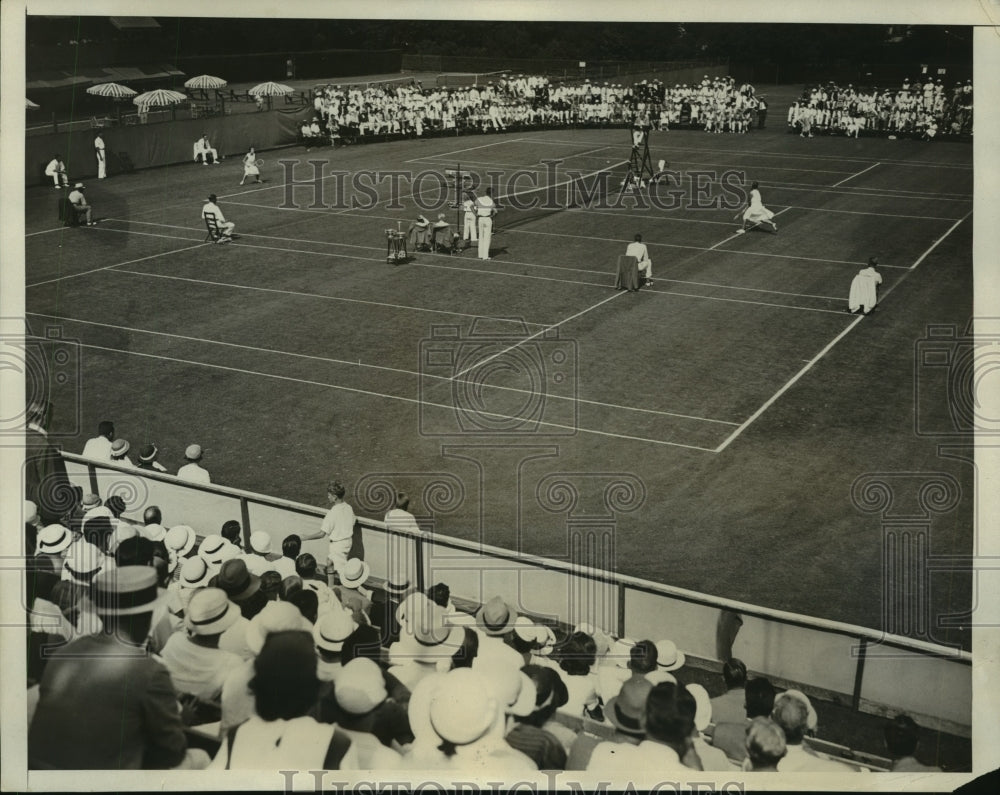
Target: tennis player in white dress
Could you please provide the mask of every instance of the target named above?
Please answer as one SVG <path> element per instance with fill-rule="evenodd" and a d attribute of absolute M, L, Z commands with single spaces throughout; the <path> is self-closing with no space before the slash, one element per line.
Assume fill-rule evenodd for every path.
<path fill-rule="evenodd" d="M 256 183 L 261 183 L 260 176 L 259 166 L 263 161 L 258 160 L 252 145 L 243 159 L 244 171 L 244 175 L 239 184 L 243 185 L 248 177 L 253 177 Z"/>
<path fill-rule="evenodd" d="M 737 234 L 741 234 L 748 230 L 748 223 L 751 228 L 762 223 L 768 223 L 772 228 L 773 233 L 777 233 L 777 227 L 776 223 L 773 219 L 775 214 L 763 205 L 758 182 L 754 181 L 751 188 L 749 205 L 743 213 L 743 224 Z"/>

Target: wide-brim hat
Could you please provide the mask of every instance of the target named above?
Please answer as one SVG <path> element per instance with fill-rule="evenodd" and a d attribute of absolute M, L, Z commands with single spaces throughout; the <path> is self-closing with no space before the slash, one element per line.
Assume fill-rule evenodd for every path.
<path fill-rule="evenodd" d="M 266 555 L 272 553 L 271 544 L 271 539 L 270 534 L 264 531 L 256 531 L 250 534 L 249 543 L 251 550 L 259 555 Z"/>
<path fill-rule="evenodd" d="M 73 539 L 71 531 L 61 524 L 51 524 L 43 528 L 37 536 L 36 545 L 36 553 L 56 554 L 62 552 L 68 548 Z"/>
<path fill-rule="evenodd" d="M 202 539 L 197 554 L 207 562 L 214 565 L 221 565 L 224 559 L 224 550 L 228 543 L 221 535 L 215 534 L 211 534 Z"/>
<path fill-rule="evenodd" d="M 160 542 L 165 541 L 167 535 L 167 531 L 165 527 L 158 523 L 153 523 L 144 526 L 139 533 L 144 537 L 154 542 Z"/>
<path fill-rule="evenodd" d="M 228 599 L 225 592 L 218 588 L 202 588 L 192 594 L 185 611 L 184 624 L 190 632 L 199 636 L 221 634 L 235 623 L 241 616 L 239 607 Z"/>
<path fill-rule="evenodd" d="M 91 583 L 96 576 L 104 567 L 106 556 L 97 546 L 85 541 L 80 541 L 73 545 L 70 554 L 64 562 L 63 579 L 68 579 L 86 585 Z"/>
<path fill-rule="evenodd" d="M 684 653 L 678 649 L 673 641 L 667 640 L 661 640 L 656 642 L 657 656 L 657 669 L 664 671 L 673 671 L 682 667 L 685 663 L 686 658 Z"/>
<path fill-rule="evenodd" d="M 367 658 L 359 657 L 347 663 L 338 674 L 334 682 L 334 695 L 337 703 L 343 710 L 354 715 L 365 715 L 383 703 L 388 696 L 384 678 L 378 664 Z"/>
<path fill-rule="evenodd" d="M 308 631 L 312 629 L 308 620 L 304 618 L 298 608 L 290 602 L 274 601 L 269 601 L 261 611 L 248 622 L 245 637 L 247 646 L 255 656 L 259 654 L 265 643 L 267 636 L 276 632 L 295 630 L 303 630 Z"/>
<path fill-rule="evenodd" d="M 344 642 L 359 626 L 350 610 L 344 609 L 335 605 L 322 614 L 313 629 L 313 637 L 317 647 L 329 652 L 341 652 Z"/>
<path fill-rule="evenodd" d="M 99 495 L 95 493 L 89 493 L 82 499 L 81 506 L 86 510 L 96 508 L 102 505 L 102 501 Z"/>
<path fill-rule="evenodd" d="M 476 614 L 477 625 L 489 636 L 497 636 L 507 634 L 513 630 L 518 615 L 514 607 L 504 601 L 500 596 L 492 598 L 482 606 Z"/>
<path fill-rule="evenodd" d="M 604 711 L 604 716 L 617 730 L 630 735 L 645 735 L 645 707 L 647 698 L 654 685 L 644 677 L 636 675 L 626 681 L 617 695 L 607 701 Z"/>
<path fill-rule="evenodd" d="M 150 443 L 145 445 L 140 451 L 139 459 L 141 462 L 148 463 L 154 460 L 158 453 L 158 449 L 155 445 Z"/>
<path fill-rule="evenodd" d="M 102 572 L 97 575 L 90 587 L 90 595 L 96 610 L 99 614 L 120 616 L 146 613 L 154 610 L 161 596 L 157 583 L 156 570 L 149 566 L 125 566 Z"/>
<path fill-rule="evenodd" d="M 192 527 L 185 525 L 175 525 L 165 534 L 164 542 L 168 549 L 173 552 L 179 557 L 184 557 L 192 550 L 197 539 L 196 533 Z"/>
<path fill-rule="evenodd" d="M 348 588 L 358 588 L 366 582 L 370 575 L 371 569 L 368 563 L 357 558 L 353 558 L 348 560 L 339 573 L 341 584 Z"/>
<path fill-rule="evenodd" d="M 468 668 L 460 668 L 447 673 L 440 681 L 430 701 L 429 712 L 430 723 L 436 734 L 442 739 L 457 745 L 466 745 L 482 737 L 495 722 L 498 714 L 498 705 L 482 675 Z"/>
<path fill-rule="evenodd" d="M 230 598 L 237 602 L 247 599 L 260 589 L 260 577 L 250 573 L 244 560 L 237 557 L 223 562 L 218 575 L 218 587 L 225 591 Z"/>
<path fill-rule="evenodd" d="M 130 451 L 130 443 L 125 438 L 118 438 L 113 442 L 111 452 L 112 459 L 125 456 Z"/>
<path fill-rule="evenodd" d="M 188 559 L 184 562 L 181 568 L 179 580 L 179 586 L 183 589 L 194 589 L 204 587 L 215 573 L 215 570 L 203 558 L 195 556 Z"/>

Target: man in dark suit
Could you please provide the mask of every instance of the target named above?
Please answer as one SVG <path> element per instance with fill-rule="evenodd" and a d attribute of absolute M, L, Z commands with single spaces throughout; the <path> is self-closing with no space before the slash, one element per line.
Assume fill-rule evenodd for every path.
<path fill-rule="evenodd" d="M 52 404 L 47 401 L 35 401 L 28 406 L 25 439 L 26 448 L 24 478 L 25 498 L 34 502 L 43 525 L 54 523 L 75 507 L 76 500 L 60 450 L 48 437 L 48 428 L 51 420 Z"/>

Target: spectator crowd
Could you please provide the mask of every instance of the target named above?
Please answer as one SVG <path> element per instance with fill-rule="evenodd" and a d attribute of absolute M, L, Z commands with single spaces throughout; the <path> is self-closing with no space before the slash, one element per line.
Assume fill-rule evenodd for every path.
<path fill-rule="evenodd" d="M 789 130 L 797 132 L 805 138 L 816 134 L 843 135 L 857 138 L 861 135 L 892 135 L 914 137 L 929 140 L 939 136 L 965 136 L 973 134 L 973 88 L 971 80 L 956 83 L 952 89 L 947 89 L 942 78 L 928 79 L 924 82 L 904 80 L 899 88 L 855 87 L 852 83 L 843 88 L 832 82 L 824 85 L 807 86 L 798 100 L 790 107 L 787 118 Z"/>
<path fill-rule="evenodd" d="M 566 626 L 524 615 L 498 594 L 477 605 L 454 599 L 446 581 L 418 590 L 398 561 L 386 560 L 387 578 L 378 581 L 352 538 L 356 518 L 340 482 L 328 484 L 329 511 L 313 532 L 274 537 L 263 529 L 250 533 L 234 518 L 200 539 L 192 526 L 170 521 L 169 510 L 150 504 L 132 518 L 122 496 L 79 495 L 54 513 L 48 490 L 33 488 L 29 477 L 25 513 L 29 768 L 39 770 L 116 769 L 437 770 L 521 777 L 534 771 L 593 771 L 623 779 L 691 772 L 853 772 L 873 769 L 863 759 L 838 757 L 821 744 L 818 712 L 807 696 L 796 690 L 779 691 L 765 676 L 752 676 L 738 658 L 725 661 L 721 679 L 693 666 L 674 640 L 619 638 L 594 625 Z M 916 757 L 920 728 L 906 715 L 897 715 L 885 726 L 886 769 L 933 772 Z M 131 446 L 105 421 L 83 451 L 86 458 L 126 466 Z M 384 521 L 391 528 L 421 532 L 405 493 L 399 491 Z M 208 483 L 193 445 L 184 452 L 192 480 Z M 303 550 L 303 540 L 328 540 L 325 561 Z M 33 407 L 28 431 L 44 435 L 45 418 Z M 157 472 L 155 446 L 148 445 L 139 458 Z M 29 468 L 47 449 L 38 440 L 29 446 Z"/>
<path fill-rule="evenodd" d="M 300 132 L 305 142 L 351 142 L 365 136 L 386 135 L 422 136 L 456 130 L 480 132 L 562 125 L 613 125 L 638 123 L 665 130 L 669 127 L 691 127 L 713 132 L 746 132 L 766 117 L 766 104 L 748 83 L 738 87 L 732 77 L 703 78 L 700 83 L 667 85 L 657 80 L 629 84 L 552 82 L 548 77 L 518 75 L 499 79 L 486 85 L 426 88 L 416 81 L 406 84 L 378 84 L 365 87 L 329 85 L 314 88 L 313 118 L 303 120 Z"/>

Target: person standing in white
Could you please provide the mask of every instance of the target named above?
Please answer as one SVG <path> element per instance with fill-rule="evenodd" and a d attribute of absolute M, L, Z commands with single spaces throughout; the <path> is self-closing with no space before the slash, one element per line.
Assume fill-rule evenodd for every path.
<path fill-rule="evenodd" d="M 308 536 L 302 536 L 303 541 L 327 537 L 329 542 L 328 553 L 328 585 L 334 587 L 334 572 L 339 573 L 346 564 L 351 549 L 356 518 L 352 508 L 344 499 L 346 488 L 338 481 L 330 481 L 327 490 L 327 499 L 332 505 L 322 522 L 320 530 Z"/>
<path fill-rule="evenodd" d="M 747 231 L 747 224 L 753 224 L 750 229 L 763 223 L 769 223 L 772 227 L 773 233 L 777 234 L 777 226 L 773 219 L 775 214 L 763 205 L 758 182 L 754 181 L 751 187 L 749 204 L 743 214 L 743 224 L 736 234 L 742 234 Z"/>
<path fill-rule="evenodd" d="M 203 451 L 200 445 L 196 444 L 192 444 L 187 447 L 185 451 L 185 459 L 187 463 L 179 468 L 177 475 L 178 478 L 197 483 L 210 484 L 211 480 L 209 472 L 198 464 L 203 459 Z"/>
<path fill-rule="evenodd" d="M 470 240 L 478 245 L 478 238 L 476 222 L 476 196 L 474 190 L 468 190 L 466 193 L 466 198 L 463 203 L 464 220 L 463 237 L 463 241 L 467 244 Z"/>
<path fill-rule="evenodd" d="M 95 153 L 98 169 L 98 178 L 102 179 L 106 178 L 106 165 L 105 144 L 99 132 L 95 137 L 94 141 Z"/>
<path fill-rule="evenodd" d="M 877 303 L 877 286 L 882 283 L 881 274 L 877 272 L 878 257 L 871 257 L 868 262 L 868 267 L 859 271 L 852 281 L 849 296 L 849 310 L 852 314 L 862 310 L 864 315 L 868 315 L 874 310 Z"/>
<path fill-rule="evenodd" d="M 488 186 L 485 191 L 485 195 L 476 199 L 476 212 L 478 219 L 478 231 L 479 235 L 478 246 L 478 259 L 483 260 L 489 260 L 490 245 L 492 236 L 493 220 L 496 210 L 496 206 L 492 198 L 492 189 Z"/>
<path fill-rule="evenodd" d="M 632 256 L 636 258 L 639 270 L 643 275 L 648 286 L 653 284 L 651 276 L 651 262 L 647 247 L 642 241 L 642 235 L 637 233 L 634 237 L 634 241 L 628 245 L 625 254 L 627 256 Z"/>

